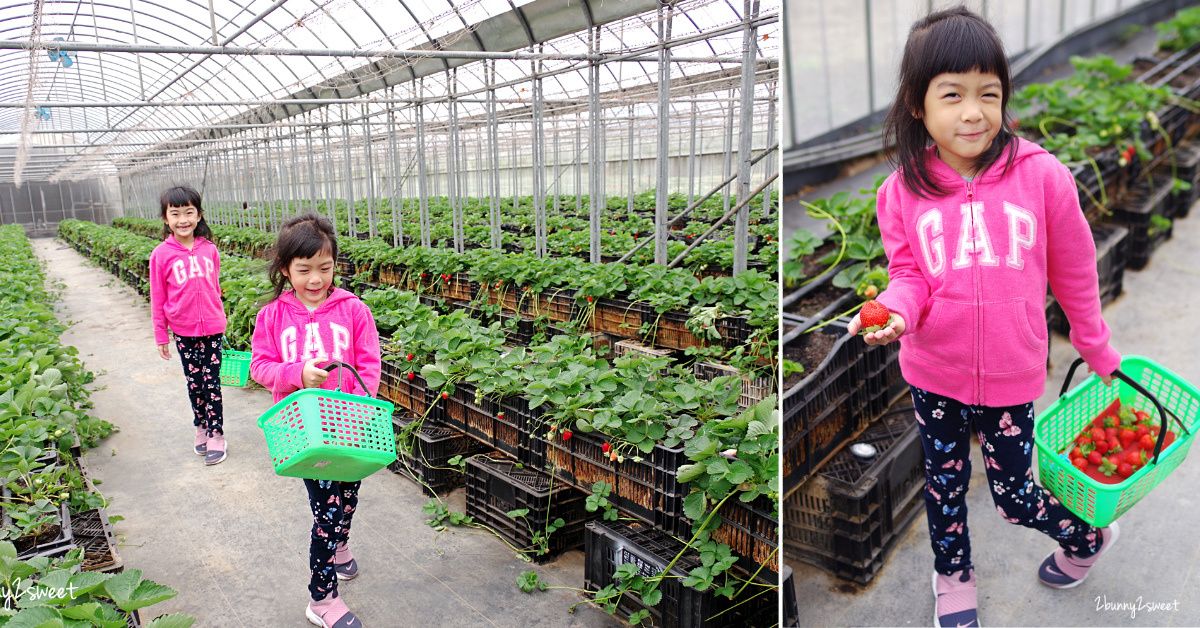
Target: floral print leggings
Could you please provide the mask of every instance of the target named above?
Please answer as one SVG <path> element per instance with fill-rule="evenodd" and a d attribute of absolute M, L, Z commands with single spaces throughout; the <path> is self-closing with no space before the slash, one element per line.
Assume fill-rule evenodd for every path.
<path fill-rule="evenodd" d="M 209 437 L 223 432 L 222 388 L 220 380 L 222 335 L 194 337 L 176 336 L 176 346 L 182 360 L 184 372 L 188 383 L 188 392 L 194 415 L 194 425 L 207 427 Z"/>
<path fill-rule="evenodd" d="M 981 446 L 989 485 L 996 508 L 1007 522 L 1038 530 L 1054 539 L 1065 549 L 1080 557 L 1092 556 L 1098 549 L 1096 528 L 1080 519 L 1034 482 L 1031 464 L 1034 418 L 1033 403 L 1002 408 L 969 405 L 912 386 L 912 392 L 919 429 L 926 456 L 925 464 L 926 482 L 925 498 L 927 517 L 937 573 L 947 575 L 972 566 L 967 519 L 966 494 L 971 474 L 969 425 L 974 424 Z"/>
<path fill-rule="evenodd" d="M 361 481 L 344 482 L 304 479 L 309 494 L 310 504 L 314 517 L 310 547 L 310 581 L 309 590 L 312 600 L 319 601 L 337 591 L 337 580 L 334 568 L 334 557 L 338 544 L 348 541 L 352 517 L 357 505 Z"/>

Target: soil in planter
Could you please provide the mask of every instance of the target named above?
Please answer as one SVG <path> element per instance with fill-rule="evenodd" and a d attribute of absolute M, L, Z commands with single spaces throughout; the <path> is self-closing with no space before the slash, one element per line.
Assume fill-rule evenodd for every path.
<path fill-rule="evenodd" d="M 803 317 L 812 317 L 848 292 L 848 289 L 834 286 L 830 283 L 823 286 L 806 295 L 797 302 L 792 304 L 785 310 L 789 313 L 796 314 Z"/>
<path fill-rule="evenodd" d="M 804 370 L 799 373 L 793 373 L 784 382 L 783 388 L 786 392 L 816 370 L 828 355 L 838 338 L 832 335 L 822 333 L 818 331 L 802 335 L 800 339 L 784 348 L 784 358 L 801 364 Z"/>
<path fill-rule="evenodd" d="M 44 528 L 43 531 L 34 536 L 25 536 L 14 540 L 13 543 L 16 550 L 19 554 L 35 546 L 51 542 L 59 538 L 61 531 L 61 527 L 58 523 Z"/>
<path fill-rule="evenodd" d="M 1169 85 L 1176 89 L 1182 89 L 1191 86 L 1200 76 L 1200 67 L 1193 66 L 1185 70 L 1170 81 Z M 1134 60 L 1133 65 L 1133 70 L 1130 76 L 1131 81 L 1138 80 L 1138 78 L 1150 71 L 1157 65 L 1157 62 L 1146 58 L 1139 58 Z M 1157 61 L 1165 59 L 1170 53 L 1165 54 L 1161 53 L 1156 53 Z M 1160 75 L 1173 70 L 1175 68 L 1169 68 Z"/>
<path fill-rule="evenodd" d="M 788 288 L 785 283 L 784 292 L 784 297 L 793 292 L 801 288 L 803 283 L 825 272 L 831 268 L 828 264 L 817 262 L 828 254 L 836 252 L 841 245 L 835 242 L 830 242 L 816 249 L 813 254 L 805 257 L 802 271 L 805 277 L 799 281 L 794 288 Z"/>

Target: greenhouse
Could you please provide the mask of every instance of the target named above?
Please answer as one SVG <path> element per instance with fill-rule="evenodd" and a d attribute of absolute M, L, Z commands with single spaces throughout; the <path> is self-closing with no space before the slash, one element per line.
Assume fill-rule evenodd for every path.
<path fill-rule="evenodd" d="M 779 420 L 780 6 L 768 1 L 447 0 L 444 4 L 389 0 L 40 0 L 0 6 L 0 275 L 9 288 L 0 299 L 1 470 L 7 478 L 0 543 L 8 625 L 283 626 L 779 626 Z"/>
<path fill-rule="evenodd" d="M 781 222 L 782 534 L 784 619 L 808 626 L 981 625 L 1191 625 L 1200 619 L 1190 601 L 1188 574 L 1200 545 L 1180 534 L 1197 510 L 1192 495 L 1198 465 L 1185 459 L 1200 407 L 1198 347 L 1186 316 L 1197 300 L 1190 290 L 1200 266 L 1195 206 L 1200 173 L 1200 5 L 1187 0 L 1010 2 L 922 0 L 851 3 L 802 0 L 783 3 L 785 76 Z"/>

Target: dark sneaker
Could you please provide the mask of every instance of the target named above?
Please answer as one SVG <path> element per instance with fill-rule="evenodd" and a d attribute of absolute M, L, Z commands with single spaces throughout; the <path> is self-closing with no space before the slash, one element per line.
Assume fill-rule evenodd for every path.
<path fill-rule="evenodd" d="M 218 433 L 208 438 L 205 465 L 214 465 L 223 461 L 227 457 L 226 448 L 226 443 L 223 434 Z"/>
<path fill-rule="evenodd" d="M 932 582 L 935 595 L 935 609 L 934 626 L 938 628 L 955 628 L 978 627 L 977 608 L 977 588 L 973 570 L 964 569 L 947 576 L 934 572 Z"/>
<path fill-rule="evenodd" d="M 359 572 L 356 561 L 352 558 L 347 563 L 339 564 L 335 563 L 334 568 L 336 576 L 339 580 L 349 580 L 353 579 L 359 575 Z"/>
<path fill-rule="evenodd" d="M 310 601 L 306 611 L 306 618 L 313 624 L 322 628 L 362 628 L 363 624 L 349 610 L 340 597 L 334 597 L 318 602 Z"/>
<path fill-rule="evenodd" d="M 1071 588 L 1080 584 L 1086 577 L 1090 569 L 1099 557 L 1106 553 L 1119 537 L 1119 525 L 1114 521 L 1111 525 L 1100 530 L 1101 545 L 1099 550 L 1092 556 L 1085 558 L 1077 557 L 1070 552 L 1059 547 L 1044 560 L 1039 569 L 1038 576 L 1042 583 L 1048 586 L 1056 588 Z"/>
<path fill-rule="evenodd" d="M 196 426 L 196 435 L 194 447 L 194 451 L 197 455 L 204 456 L 206 455 L 208 438 L 206 428 L 202 426 Z"/>

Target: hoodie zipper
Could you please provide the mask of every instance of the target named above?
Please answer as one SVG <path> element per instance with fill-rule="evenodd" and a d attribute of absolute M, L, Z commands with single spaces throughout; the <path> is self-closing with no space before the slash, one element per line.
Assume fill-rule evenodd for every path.
<path fill-rule="evenodd" d="M 974 333 L 974 344 L 976 364 L 975 375 L 975 392 L 974 396 L 977 404 L 984 405 L 982 385 L 982 352 L 983 318 L 981 300 L 982 291 L 981 286 L 982 282 L 981 273 L 978 262 L 978 247 L 974 245 L 978 240 L 979 233 L 976 229 L 975 220 L 975 214 L 973 206 L 975 197 L 975 186 L 973 181 L 966 181 L 966 190 L 968 202 L 971 208 L 969 212 L 973 247 L 971 254 L 974 261 L 971 266 L 975 300 L 974 307 L 975 316 Z"/>

